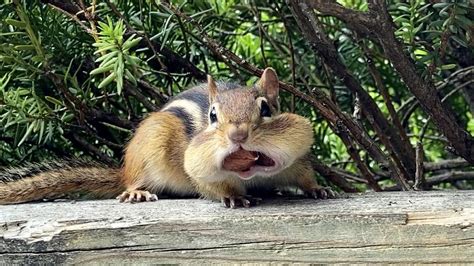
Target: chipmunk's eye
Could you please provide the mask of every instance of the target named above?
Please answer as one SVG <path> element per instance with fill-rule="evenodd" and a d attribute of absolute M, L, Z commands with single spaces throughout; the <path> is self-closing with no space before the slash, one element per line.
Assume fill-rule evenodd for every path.
<path fill-rule="evenodd" d="M 212 107 L 211 111 L 210 112 L 209 117 L 211 124 L 217 122 L 217 113 L 215 109 L 215 107 Z"/>
<path fill-rule="evenodd" d="M 260 116 L 263 117 L 271 117 L 271 111 L 269 106 L 266 101 L 263 101 L 262 99 L 261 103 L 260 112 Z"/>

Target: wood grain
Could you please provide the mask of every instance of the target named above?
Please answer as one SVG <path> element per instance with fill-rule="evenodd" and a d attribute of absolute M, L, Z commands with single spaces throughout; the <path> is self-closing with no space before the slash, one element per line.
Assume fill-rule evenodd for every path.
<path fill-rule="evenodd" d="M 320 201 L 301 199 L 278 199 L 266 200 L 259 206 L 249 209 L 227 209 L 215 202 L 194 199 L 180 200 L 160 200 L 156 202 L 135 204 L 121 204 L 113 200 L 97 201 L 41 203 L 0 206 L 0 264 L 61 263 L 101 264 L 180 263 L 281 263 L 289 262 L 314 263 L 474 263 L 474 192 L 453 191 L 449 192 L 398 192 L 351 195 L 332 200 Z"/>

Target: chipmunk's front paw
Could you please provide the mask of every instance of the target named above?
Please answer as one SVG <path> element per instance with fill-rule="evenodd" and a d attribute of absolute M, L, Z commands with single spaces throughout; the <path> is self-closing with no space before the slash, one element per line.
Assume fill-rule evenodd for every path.
<path fill-rule="evenodd" d="M 308 191 L 306 191 L 306 194 L 310 197 L 316 199 L 321 199 L 336 198 L 336 193 L 329 187 L 315 187 Z"/>
<path fill-rule="evenodd" d="M 128 191 L 129 190 L 125 191 L 120 195 L 116 198 L 121 202 L 128 202 L 130 203 L 148 201 L 154 201 L 158 200 L 158 198 L 156 194 L 151 194 L 150 192 L 142 190 L 134 190 Z"/>
<path fill-rule="evenodd" d="M 257 198 L 247 195 L 245 196 L 236 196 L 222 197 L 221 200 L 222 204 L 227 208 L 231 208 L 233 209 L 239 207 L 243 207 L 248 208 L 252 206 L 254 206 L 260 203 L 262 199 L 261 198 Z"/>

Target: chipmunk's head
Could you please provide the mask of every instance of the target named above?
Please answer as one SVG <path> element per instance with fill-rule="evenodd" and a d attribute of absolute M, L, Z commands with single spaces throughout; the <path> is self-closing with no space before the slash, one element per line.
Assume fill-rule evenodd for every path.
<path fill-rule="evenodd" d="M 258 83 L 251 89 L 244 87 L 232 89 L 218 88 L 211 76 L 208 76 L 209 103 L 209 126 L 223 133 L 227 140 L 232 143 L 239 144 L 245 143 L 248 139 L 252 131 L 261 124 L 272 120 L 275 116 L 279 114 L 279 104 L 278 100 L 279 84 L 277 76 L 275 72 L 272 68 L 266 68 Z"/>
<path fill-rule="evenodd" d="M 295 160 L 308 152 L 313 140 L 311 126 L 307 120 L 299 116 L 291 114 L 280 114 L 278 98 L 279 92 L 279 80 L 273 68 L 266 68 L 260 79 L 254 87 L 250 88 L 245 87 L 232 89 L 218 88 L 212 77 L 208 76 L 209 106 L 208 117 L 209 125 L 204 134 L 212 135 L 213 142 L 208 142 L 215 150 L 215 164 L 217 171 L 235 175 L 243 179 L 249 179 L 255 176 L 273 176 L 292 164 Z"/>

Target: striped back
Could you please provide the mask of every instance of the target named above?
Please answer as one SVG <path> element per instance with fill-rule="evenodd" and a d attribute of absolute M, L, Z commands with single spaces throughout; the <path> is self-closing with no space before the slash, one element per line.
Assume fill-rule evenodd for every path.
<path fill-rule="evenodd" d="M 202 83 L 179 94 L 167 103 L 161 110 L 163 112 L 170 112 L 183 121 L 186 128 L 186 133 L 189 138 L 194 136 L 208 126 L 209 98 L 208 88 L 206 83 Z M 217 82 L 217 86 L 219 91 L 229 90 L 241 88 L 243 87 L 234 83 Z"/>

